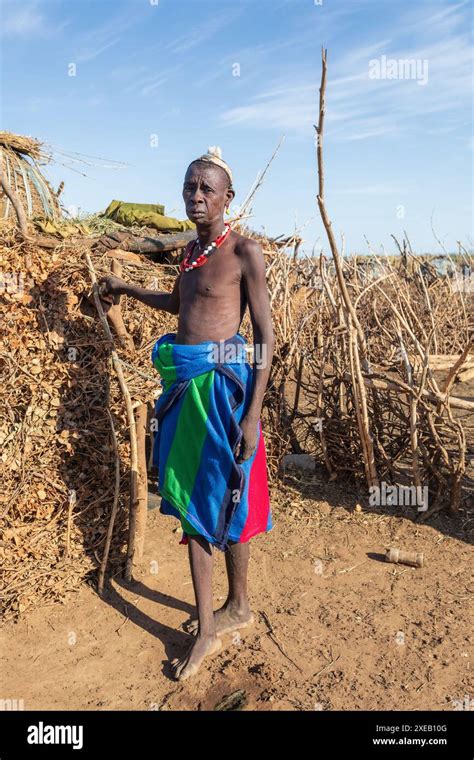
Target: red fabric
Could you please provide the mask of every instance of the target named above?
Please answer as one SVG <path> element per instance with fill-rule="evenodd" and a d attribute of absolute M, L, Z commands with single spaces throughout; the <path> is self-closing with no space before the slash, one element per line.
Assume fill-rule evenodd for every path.
<path fill-rule="evenodd" d="M 259 427 L 260 433 L 259 442 L 250 474 L 248 497 L 248 502 L 249 506 L 247 519 L 239 540 L 241 542 L 247 541 L 256 534 L 266 531 L 270 508 L 270 503 L 267 474 L 266 450 L 262 428 L 260 420 Z"/>

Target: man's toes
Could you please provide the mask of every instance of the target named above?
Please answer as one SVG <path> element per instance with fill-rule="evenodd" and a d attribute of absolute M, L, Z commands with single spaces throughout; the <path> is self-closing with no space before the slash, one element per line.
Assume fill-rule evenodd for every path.
<path fill-rule="evenodd" d="M 190 653 L 181 660 L 180 659 L 174 669 L 174 674 L 176 679 L 181 681 L 195 675 L 198 671 L 203 661 L 208 655 L 212 655 L 220 650 L 222 646 L 222 642 L 218 637 L 214 641 L 204 645 L 204 647 L 198 647 L 198 651 L 195 644 Z"/>
<path fill-rule="evenodd" d="M 199 668 L 199 665 L 192 663 L 188 663 L 187 666 L 182 668 L 177 676 L 178 681 L 183 681 L 196 674 Z"/>

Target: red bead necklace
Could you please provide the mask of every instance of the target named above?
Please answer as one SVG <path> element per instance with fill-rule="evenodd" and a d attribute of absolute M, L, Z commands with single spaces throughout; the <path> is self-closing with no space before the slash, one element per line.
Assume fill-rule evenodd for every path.
<path fill-rule="evenodd" d="M 207 261 L 209 256 L 218 248 L 222 245 L 227 238 L 231 230 L 230 225 L 226 223 L 224 227 L 224 232 L 208 245 L 196 259 L 196 260 L 190 263 L 190 260 L 197 244 L 201 250 L 201 244 L 198 238 L 190 243 L 190 248 L 184 259 L 180 264 L 180 272 L 186 272 L 204 265 Z"/>

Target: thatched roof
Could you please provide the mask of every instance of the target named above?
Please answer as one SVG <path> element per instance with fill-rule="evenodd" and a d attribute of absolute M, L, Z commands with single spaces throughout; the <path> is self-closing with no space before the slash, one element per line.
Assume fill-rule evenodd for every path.
<path fill-rule="evenodd" d="M 40 170 L 38 162 L 46 162 L 50 160 L 51 156 L 40 141 L 34 138 L 3 131 L 0 135 L 0 157 L 1 165 L 4 175 L 10 186 L 21 202 L 28 219 L 33 217 L 55 219 L 61 214 L 57 195 Z M 0 219 L 15 218 L 15 213 L 11 202 L 0 187 Z"/>

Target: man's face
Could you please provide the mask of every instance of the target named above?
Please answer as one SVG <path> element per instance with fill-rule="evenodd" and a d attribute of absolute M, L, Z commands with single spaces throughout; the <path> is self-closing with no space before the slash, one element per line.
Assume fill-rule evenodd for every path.
<path fill-rule="evenodd" d="M 183 187 L 183 199 L 185 203 L 187 216 L 193 222 L 197 224 L 209 223 L 223 218 L 225 209 L 234 197 L 233 191 L 229 189 L 229 183 L 224 171 L 217 167 L 197 163 L 190 166 L 185 176 Z"/>

